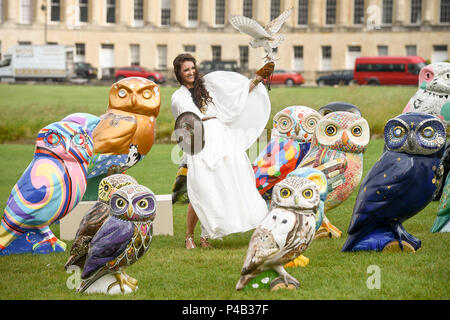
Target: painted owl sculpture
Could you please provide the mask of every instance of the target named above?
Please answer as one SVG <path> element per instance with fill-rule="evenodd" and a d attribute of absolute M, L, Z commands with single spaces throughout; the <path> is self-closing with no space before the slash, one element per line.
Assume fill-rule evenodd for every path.
<path fill-rule="evenodd" d="M 421 247 L 421 241 L 407 232 L 401 224 L 418 213 L 431 201 L 440 184 L 442 177 L 442 168 L 441 161 L 444 150 L 446 133 L 444 125 L 440 119 L 428 114 L 412 112 L 400 115 L 388 121 L 384 130 L 385 147 L 382 155 L 368 173 L 361 184 L 357 197 L 348 231 L 348 237 L 341 251 L 396 251 L 400 250 L 415 251 Z"/>
<path fill-rule="evenodd" d="M 415 95 L 412 97 L 403 111 L 403 113 L 410 112 L 421 112 L 433 115 L 439 117 L 447 127 L 450 123 L 450 63 L 444 62 L 430 64 L 422 69 L 419 74 L 419 87 Z"/>
<path fill-rule="evenodd" d="M 66 245 L 55 237 L 49 227 L 54 222 L 58 221 L 70 212 L 82 199 L 86 189 L 88 164 L 93 153 L 93 147 L 92 130 L 98 121 L 96 117 L 86 114 L 73 114 L 58 122 L 53 123 L 40 130 L 37 136 L 34 156 L 31 162 L 12 190 L 6 205 L 0 227 L 0 254 L 32 252 L 37 253 L 45 253 L 65 250 Z M 35 243 L 29 248 L 7 248 L 15 239 L 29 232 L 34 232 L 42 237 L 41 241 Z"/>
<path fill-rule="evenodd" d="M 433 224 L 432 229 L 431 227 L 431 232 L 435 233 L 436 232 L 450 232 L 450 222 L 449 224 L 450 218 L 450 176 L 447 175 L 441 198 L 439 204 L 438 208 L 437 217 Z"/>
<path fill-rule="evenodd" d="M 73 265 L 75 265 L 82 269 L 84 265 L 89 248 L 92 239 L 103 224 L 110 216 L 110 200 L 115 191 L 126 185 L 134 184 L 138 184 L 134 178 L 128 175 L 122 174 L 115 174 L 105 178 L 100 182 L 98 190 L 98 199 L 92 207 L 86 213 L 81 221 L 71 248 L 70 256 L 65 265 L 66 270 Z"/>
<path fill-rule="evenodd" d="M 93 293 L 98 292 L 110 294 L 134 292 L 137 288 L 137 280 L 127 275 L 123 270 L 128 266 L 132 265 L 148 251 L 153 237 L 153 223 L 156 212 L 156 198 L 153 192 L 145 186 L 132 184 L 121 188 L 112 195 L 110 201 L 110 217 L 104 222 L 91 241 L 81 276 L 81 282 L 77 292 Z"/>
<path fill-rule="evenodd" d="M 260 193 L 266 200 L 270 200 L 273 186 L 277 183 L 281 181 L 291 172 L 295 170 L 304 157 L 308 153 L 313 137 L 315 128 L 321 117 L 317 111 L 305 106 L 292 106 L 284 109 L 277 113 L 273 119 L 273 127 L 270 141 L 254 162 L 253 167 L 255 175 L 257 188 Z"/>
<path fill-rule="evenodd" d="M 271 281 L 270 287 L 273 291 L 282 288 L 295 289 L 299 287 L 299 281 L 285 271 L 284 265 L 301 255 L 309 246 L 314 237 L 316 221 L 316 215 L 319 209 L 320 201 L 320 193 L 318 185 L 313 181 L 293 175 L 288 177 L 274 186 L 270 211 L 253 233 L 249 245 L 239 280 L 236 285 L 236 290 L 243 290 L 249 282 L 263 272 L 273 269 L 279 276 Z"/>
<path fill-rule="evenodd" d="M 342 232 L 329 221 L 326 215 L 326 212 L 338 206 L 350 196 L 361 181 L 363 169 L 363 154 L 370 140 L 370 131 L 368 123 L 363 117 L 356 113 L 341 111 L 336 111 L 326 115 L 320 120 L 315 129 L 315 134 L 310 151 L 301 162 L 299 167 L 306 167 L 315 168 L 323 172 L 327 178 L 328 190 L 327 197 L 324 204 L 324 215 L 322 225 L 316 233 L 316 238 L 329 237 L 336 238 L 340 238 Z"/>

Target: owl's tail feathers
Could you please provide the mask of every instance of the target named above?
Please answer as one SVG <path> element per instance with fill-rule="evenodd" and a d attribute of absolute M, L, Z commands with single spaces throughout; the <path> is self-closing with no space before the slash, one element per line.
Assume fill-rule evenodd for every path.
<path fill-rule="evenodd" d="M 257 275 L 255 274 L 249 273 L 251 274 L 248 274 L 241 276 L 239 280 L 236 285 L 236 290 L 239 290 L 237 291 L 244 289 L 244 287 Z"/>
<path fill-rule="evenodd" d="M 0 226 L 0 251 L 4 250 L 10 243 L 18 237 L 19 236 L 15 233 L 9 231 L 4 227 L 3 222 L 2 223 Z"/>
<path fill-rule="evenodd" d="M 108 273 L 107 270 L 109 268 L 105 267 L 101 267 L 103 268 L 100 268 L 92 274 L 87 278 L 83 279 L 83 273 L 80 285 L 78 289 L 77 288 L 77 292 L 82 293 L 87 290 L 90 286 L 103 276 Z"/>
<path fill-rule="evenodd" d="M 450 220 L 450 214 L 448 213 L 445 215 L 439 215 L 439 212 L 438 215 L 435 220 L 431 229 L 431 232 L 434 233 L 439 232 L 447 225 L 449 220 Z"/>
<path fill-rule="evenodd" d="M 86 255 L 81 256 L 79 255 L 74 254 L 69 257 L 64 267 L 67 270 L 70 266 L 75 265 L 82 269 L 83 269 L 86 259 Z"/>

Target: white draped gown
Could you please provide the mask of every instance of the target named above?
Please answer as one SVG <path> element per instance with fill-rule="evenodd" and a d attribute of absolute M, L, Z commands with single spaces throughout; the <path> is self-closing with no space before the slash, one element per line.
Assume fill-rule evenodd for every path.
<path fill-rule="evenodd" d="M 194 156 L 187 155 L 187 188 L 189 199 L 202 225 L 202 232 L 206 232 L 209 238 L 221 238 L 229 234 L 243 232 L 256 228 L 266 215 L 268 211 L 267 205 L 258 192 L 256 186 L 254 173 L 247 155 L 246 151 L 257 139 L 263 131 L 270 116 L 270 101 L 265 87 L 261 84 L 257 86 L 249 93 L 250 80 L 244 76 L 233 72 L 218 71 L 210 73 L 205 76 L 205 86 L 214 102 L 207 104 L 207 113 L 203 115 L 194 103 L 190 92 L 185 86 L 181 86 L 172 96 L 172 110 L 174 118 L 186 111 L 195 112 L 200 118 L 209 117 L 217 117 L 204 122 L 205 145 L 203 150 Z"/>

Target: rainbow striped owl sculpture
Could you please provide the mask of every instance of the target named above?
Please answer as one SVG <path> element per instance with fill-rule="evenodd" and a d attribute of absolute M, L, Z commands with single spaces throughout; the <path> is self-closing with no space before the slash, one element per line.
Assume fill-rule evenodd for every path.
<path fill-rule="evenodd" d="M 317 111 L 305 106 L 291 106 L 282 110 L 275 115 L 273 119 L 273 127 L 270 141 L 254 162 L 253 167 L 255 175 L 257 188 L 261 195 L 267 200 L 271 199 L 272 189 L 274 185 L 282 180 L 291 172 L 296 169 L 298 165 L 309 151 L 315 128 L 321 117 Z"/>
<path fill-rule="evenodd" d="M 327 178 L 328 188 L 328 192 L 324 208 L 324 214 L 322 226 L 316 233 L 316 238 L 327 237 L 340 238 L 342 232 L 329 222 L 326 216 L 326 212 L 338 206 L 350 196 L 361 181 L 363 169 L 363 154 L 370 140 L 370 130 L 367 122 L 360 114 L 341 111 L 337 111 L 328 114 L 323 117 L 316 126 L 314 139 L 310 150 L 298 167 L 305 167 L 316 168 L 324 173 Z"/>
<path fill-rule="evenodd" d="M 92 130 L 98 122 L 98 118 L 91 115 L 78 113 L 71 115 L 60 121 L 48 125 L 39 131 L 36 141 L 35 153 L 32 161 L 13 188 L 6 205 L 0 227 L 0 252 L 10 245 L 15 239 L 30 231 L 35 231 L 42 236 L 43 240 L 33 245 L 32 251 L 38 253 L 52 251 L 64 251 L 66 245 L 55 237 L 49 227 L 54 222 L 59 220 L 69 213 L 82 199 L 86 189 L 87 181 L 87 170 L 93 150 Z"/>

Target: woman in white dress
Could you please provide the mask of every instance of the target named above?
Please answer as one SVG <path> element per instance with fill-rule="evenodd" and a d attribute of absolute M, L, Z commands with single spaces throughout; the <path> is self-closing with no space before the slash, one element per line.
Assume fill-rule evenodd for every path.
<path fill-rule="evenodd" d="M 200 242 L 202 247 L 210 247 L 207 238 L 220 238 L 233 233 L 244 232 L 256 228 L 268 212 L 267 206 L 257 190 L 253 170 L 247 155 L 246 151 L 257 139 L 264 129 L 270 115 L 270 102 L 265 87 L 259 83 L 263 77 L 257 76 L 251 80 L 237 73 L 221 71 L 213 72 L 202 77 L 197 70 L 195 58 L 189 54 L 180 54 L 173 62 L 175 75 L 181 86 L 172 96 L 171 107 L 175 119 L 182 113 L 187 111 L 194 112 L 202 119 L 204 127 L 205 145 L 202 151 L 194 155 L 187 155 L 187 186 L 189 201 L 186 222 L 186 249 L 196 248 L 193 237 L 196 222 L 200 220 L 202 232 Z"/>

